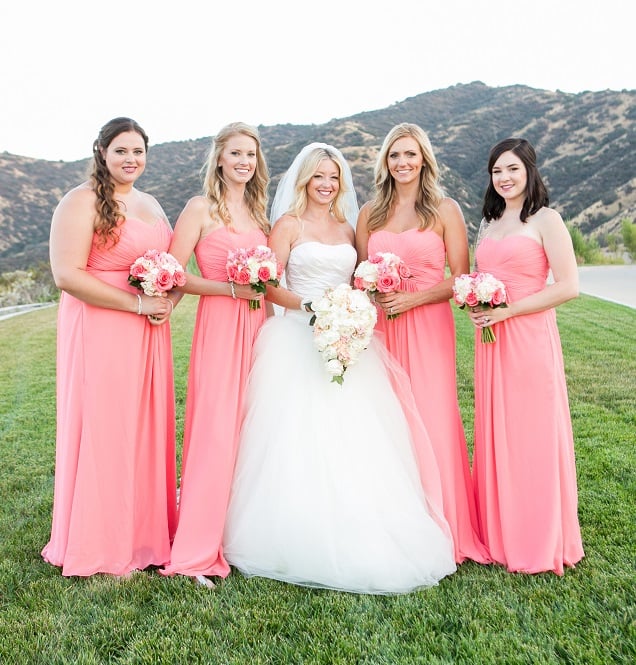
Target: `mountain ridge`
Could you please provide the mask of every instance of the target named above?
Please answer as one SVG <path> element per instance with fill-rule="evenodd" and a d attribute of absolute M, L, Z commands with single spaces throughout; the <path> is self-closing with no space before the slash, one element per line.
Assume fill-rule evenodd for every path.
<path fill-rule="evenodd" d="M 477 81 L 419 94 L 387 107 L 313 125 L 280 124 L 260 127 L 263 149 L 270 171 L 270 202 L 280 177 L 298 151 L 310 141 L 323 141 L 337 146 L 350 162 L 360 205 L 371 196 L 375 158 L 386 133 L 398 122 L 417 122 L 429 135 L 440 167 L 443 189 L 461 205 L 472 241 L 479 223 L 482 194 L 488 182 L 486 167 L 488 152 L 493 143 L 509 136 L 523 136 L 533 143 L 550 195 L 551 204 L 585 235 L 602 240 L 609 234 L 619 234 L 622 219 L 634 220 L 636 213 L 636 176 L 633 157 L 636 152 L 636 90 L 569 93 L 536 89 L 521 85 L 490 87 Z M 90 159 L 65 162 L 22 157 L 0 152 L 0 273 L 48 261 L 48 235 L 52 211 L 65 192 L 85 180 Z M 201 170 L 212 140 L 211 136 L 151 145 L 147 169 L 139 181 L 139 187 L 157 197 L 173 225 L 187 200 L 201 191 Z"/>

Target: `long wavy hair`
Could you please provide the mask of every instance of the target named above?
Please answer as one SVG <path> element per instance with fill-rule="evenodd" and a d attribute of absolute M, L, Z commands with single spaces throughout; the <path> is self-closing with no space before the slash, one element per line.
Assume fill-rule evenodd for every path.
<path fill-rule="evenodd" d="M 521 221 L 525 223 L 528 217 L 534 214 L 543 207 L 549 205 L 549 198 L 547 189 L 539 173 L 536 162 L 536 154 L 534 148 L 525 138 L 506 138 L 497 144 L 490 150 L 487 169 L 490 177 L 488 186 L 484 195 L 482 210 L 483 217 L 489 222 L 502 216 L 506 206 L 505 200 L 496 191 L 492 182 L 492 168 L 502 154 L 509 151 L 514 153 L 522 162 L 526 168 L 527 176 L 526 194 L 520 215 Z"/>
<path fill-rule="evenodd" d="M 317 147 L 308 154 L 300 166 L 294 187 L 294 196 L 288 213 L 300 218 L 307 207 L 307 185 L 317 171 L 321 161 L 328 158 L 337 165 L 339 173 L 339 190 L 331 206 L 331 212 L 338 222 L 346 223 L 347 219 L 343 206 L 343 197 L 348 191 L 344 176 L 344 167 L 337 154 L 324 147 Z"/>
<path fill-rule="evenodd" d="M 124 117 L 117 117 L 106 123 L 101 129 L 93 144 L 93 158 L 89 174 L 89 180 L 96 197 L 97 221 L 95 227 L 95 232 L 103 245 L 111 241 L 114 246 L 119 240 L 118 228 L 125 216 L 114 196 L 115 184 L 107 167 L 103 154 L 114 139 L 124 132 L 135 132 L 141 136 L 147 152 L 149 140 L 145 132 L 137 122 L 130 118 Z"/>
<path fill-rule="evenodd" d="M 418 194 L 415 204 L 415 211 L 420 220 L 420 230 L 424 230 L 433 224 L 438 215 L 438 208 L 445 195 L 439 183 L 439 170 L 429 137 L 422 128 L 412 123 L 402 123 L 393 127 L 385 137 L 376 161 L 374 172 L 375 193 L 370 205 L 368 221 L 368 227 L 369 233 L 382 228 L 386 223 L 396 195 L 395 182 L 389 170 L 387 160 L 392 145 L 399 139 L 405 137 L 413 137 L 419 146 L 423 160 L 423 165 L 420 173 Z"/>
<path fill-rule="evenodd" d="M 227 226 L 232 227 L 232 219 L 225 200 L 227 185 L 223 179 L 222 168 L 218 165 L 221 155 L 231 137 L 240 134 L 250 137 L 256 142 L 256 166 L 254 174 L 246 184 L 244 197 L 252 216 L 262 231 L 268 235 L 270 226 L 267 216 L 267 188 L 269 181 L 269 171 L 261 147 L 261 140 L 258 130 L 254 127 L 242 122 L 234 122 L 223 127 L 214 137 L 208 158 L 202 169 L 204 173 L 203 193 L 210 203 L 209 211 L 211 218 L 218 218 Z"/>

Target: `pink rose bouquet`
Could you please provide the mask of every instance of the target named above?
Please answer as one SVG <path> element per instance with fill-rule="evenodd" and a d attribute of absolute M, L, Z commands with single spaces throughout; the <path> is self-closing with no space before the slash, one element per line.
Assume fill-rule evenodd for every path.
<path fill-rule="evenodd" d="M 499 307 L 506 307 L 506 289 L 504 284 L 489 273 L 473 272 L 458 277 L 454 280 L 453 291 L 453 296 L 456 303 L 462 309 L 467 306 L 471 308 L 477 307 L 484 309 Z M 490 326 L 481 329 L 481 342 L 486 343 L 496 342 L 496 338 Z"/>
<path fill-rule="evenodd" d="M 386 252 L 378 252 L 359 264 L 354 273 L 354 287 L 358 289 L 373 293 L 386 293 L 394 291 L 399 287 L 401 280 L 409 278 L 411 275 L 407 265 L 399 256 Z M 387 319 L 393 319 L 400 314 L 387 314 Z"/>
<path fill-rule="evenodd" d="M 259 245 L 251 248 L 240 248 L 229 251 L 226 267 L 229 282 L 241 285 L 250 285 L 255 292 L 265 294 L 267 284 L 277 286 L 282 275 L 282 266 L 278 263 L 272 250 L 266 246 Z M 249 300 L 249 308 L 254 311 L 261 307 L 259 299 Z"/>
<path fill-rule="evenodd" d="M 131 285 L 142 290 L 148 296 L 160 296 L 174 287 L 183 286 L 187 280 L 184 269 L 174 257 L 167 252 L 154 249 L 149 249 L 131 265 L 128 281 Z"/>

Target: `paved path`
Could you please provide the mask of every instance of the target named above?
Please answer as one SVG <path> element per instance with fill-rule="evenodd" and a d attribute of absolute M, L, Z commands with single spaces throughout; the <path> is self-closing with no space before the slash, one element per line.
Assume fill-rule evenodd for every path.
<path fill-rule="evenodd" d="M 50 307 L 57 303 L 36 303 L 38 304 L 22 305 L 0 308 L 0 321 L 41 308 Z"/>
<path fill-rule="evenodd" d="M 591 266 L 579 267 L 580 292 L 619 304 L 625 305 L 632 308 L 636 308 L 636 264 L 629 265 Z"/>

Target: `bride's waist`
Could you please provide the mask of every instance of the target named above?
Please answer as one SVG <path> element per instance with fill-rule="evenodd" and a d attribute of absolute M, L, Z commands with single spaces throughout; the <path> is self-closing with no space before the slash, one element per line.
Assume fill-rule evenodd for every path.
<path fill-rule="evenodd" d="M 285 309 L 284 316 L 295 320 L 301 321 L 305 321 L 308 323 L 314 313 L 298 309 Z"/>

